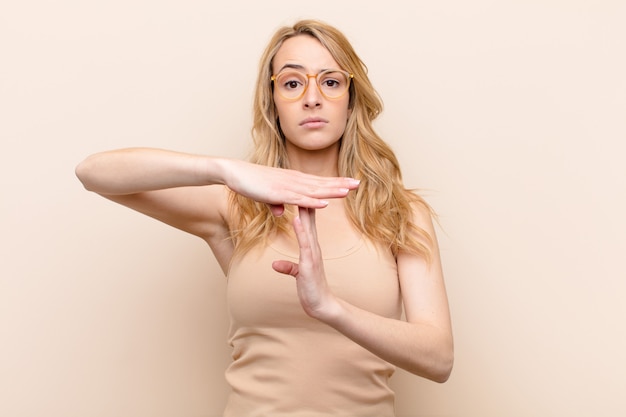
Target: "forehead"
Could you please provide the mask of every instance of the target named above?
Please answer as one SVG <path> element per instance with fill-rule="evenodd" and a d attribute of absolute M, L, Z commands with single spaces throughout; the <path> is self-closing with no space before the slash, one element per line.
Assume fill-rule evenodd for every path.
<path fill-rule="evenodd" d="M 314 74 L 324 69 L 334 68 L 338 68 L 339 66 L 330 53 L 318 40 L 308 35 L 299 35 L 284 41 L 274 57 L 273 62 L 272 69 L 274 73 L 278 72 L 286 65 L 294 65 L 301 66 L 307 73 Z"/>

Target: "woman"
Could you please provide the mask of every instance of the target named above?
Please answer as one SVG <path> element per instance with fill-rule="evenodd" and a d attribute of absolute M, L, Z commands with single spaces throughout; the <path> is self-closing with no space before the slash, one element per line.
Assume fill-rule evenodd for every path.
<path fill-rule="evenodd" d="M 154 149 L 124 149 L 91 155 L 77 167 L 76 173 L 87 189 L 206 240 L 228 278 L 227 293 L 231 321 L 230 338 L 234 358 L 225 375 L 232 388 L 225 412 L 226 416 L 287 416 L 312 415 L 393 416 L 393 393 L 387 383 L 396 366 L 428 379 L 444 383 L 450 375 L 453 359 L 452 331 L 438 248 L 428 203 L 402 185 L 399 165 L 392 151 L 375 132 L 371 123 L 383 107 L 367 77 L 366 68 L 342 33 L 319 21 L 302 21 L 276 32 L 262 57 L 255 98 L 253 134 L 255 149 L 250 162 Z"/>

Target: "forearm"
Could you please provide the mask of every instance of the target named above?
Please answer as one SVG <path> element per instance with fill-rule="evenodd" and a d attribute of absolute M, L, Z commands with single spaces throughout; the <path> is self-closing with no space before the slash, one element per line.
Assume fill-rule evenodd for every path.
<path fill-rule="evenodd" d="M 410 372 L 438 382 L 445 382 L 450 374 L 453 361 L 453 348 L 452 333 L 440 268 L 426 266 L 423 259 L 412 256 L 397 256 L 399 281 L 405 281 L 403 287 L 403 300 L 408 321 L 384 317 L 357 307 L 335 296 L 330 289 L 325 276 L 321 251 L 317 238 L 315 219 L 315 210 L 299 207 L 299 216 L 295 218 L 293 224 L 300 251 L 299 263 L 283 260 L 274 261 L 272 266 L 275 271 L 296 277 L 298 297 L 306 314 L 334 328 L 347 337 L 379 357 Z M 412 278 L 407 283 L 406 277 Z"/>
<path fill-rule="evenodd" d="M 215 158 L 150 148 L 129 148 L 94 154 L 88 157 L 76 167 L 76 174 L 86 189 L 102 194 L 116 195 L 136 193 L 146 191 L 185 186 L 194 186 L 224 183 L 224 167 L 225 159 Z"/>
<path fill-rule="evenodd" d="M 318 318 L 337 330 L 352 340 L 386 361 L 412 373 L 437 382 L 445 382 L 449 377 L 453 363 L 453 345 L 451 333 L 448 329 L 443 329 L 424 323 L 414 323 L 383 317 L 357 307 L 340 299 L 335 299 L 333 306 Z"/>

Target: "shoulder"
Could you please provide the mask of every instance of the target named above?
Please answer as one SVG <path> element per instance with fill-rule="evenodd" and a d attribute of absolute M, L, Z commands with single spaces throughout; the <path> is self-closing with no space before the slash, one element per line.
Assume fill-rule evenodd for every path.
<path fill-rule="evenodd" d="M 417 226 L 426 229 L 431 229 L 433 226 L 433 221 L 436 215 L 433 209 L 424 198 L 418 195 L 419 194 L 414 194 L 415 198 L 411 201 L 410 205 L 411 211 L 411 219 L 415 224 Z"/>
<path fill-rule="evenodd" d="M 399 249 L 400 252 L 404 252 L 411 253 L 426 260 L 431 258 L 437 251 L 437 240 L 434 222 L 436 219 L 436 215 L 433 209 L 422 197 L 415 193 L 412 193 L 411 198 L 408 204 L 407 212 L 401 235 L 402 237 Z"/>

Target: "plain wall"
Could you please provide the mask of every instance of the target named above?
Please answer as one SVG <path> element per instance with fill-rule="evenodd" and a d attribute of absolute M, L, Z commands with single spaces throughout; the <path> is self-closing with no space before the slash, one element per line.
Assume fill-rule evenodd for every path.
<path fill-rule="evenodd" d="M 369 67 L 371 78 L 387 107 L 375 126 L 399 155 L 407 186 L 420 188 L 440 215 L 440 241 L 455 330 L 456 364 L 449 382 L 439 385 L 399 371 L 394 378 L 398 416 L 510 417 L 543 416 L 625 416 L 626 360 L 625 314 L 626 156 L 626 1 L 488 1 L 401 2 L 321 1 L 312 2 L 235 0 L 230 2 L 121 0 L 103 1 L 5 1 L 0 7 L 0 402 L 0 416 L 64 416 L 203 417 L 220 415 L 228 389 L 222 376 L 229 360 L 224 276 L 203 242 L 83 190 L 72 170 L 87 154 L 118 147 L 147 146 L 242 158 L 248 152 L 252 92 L 260 53 L 276 28 L 301 18 L 318 17 L 342 29 Z"/>

